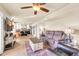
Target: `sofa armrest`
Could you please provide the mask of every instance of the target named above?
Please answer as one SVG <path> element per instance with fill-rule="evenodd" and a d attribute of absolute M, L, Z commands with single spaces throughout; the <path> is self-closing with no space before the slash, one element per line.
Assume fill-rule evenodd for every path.
<path fill-rule="evenodd" d="M 59 43 L 57 48 L 62 50 L 64 52 L 71 56 L 72 55 L 77 55 L 75 56 L 79 55 L 79 50 L 76 49 L 72 47 L 68 46 L 63 43 Z"/>

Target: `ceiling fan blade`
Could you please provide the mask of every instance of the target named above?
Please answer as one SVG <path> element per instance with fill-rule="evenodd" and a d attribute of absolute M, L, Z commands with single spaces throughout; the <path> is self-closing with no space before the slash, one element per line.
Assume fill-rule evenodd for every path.
<path fill-rule="evenodd" d="M 45 8 L 42 7 L 39 9 L 45 12 L 49 12 L 49 10 Z"/>
<path fill-rule="evenodd" d="M 37 13 L 37 11 L 34 11 L 34 15 L 38 14 Z"/>
<path fill-rule="evenodd" d="M 45 5 L 47 3 L 38 3 L 41 5 Z"/>
<path fill-rule="evenodd" d="M 33 5 L 45 5 L 47 3 L 33 3 Z"/>
<path fill-rule="evenodd" d="M 32 8 L 32 6 L 27 6 L 25 7 L 21 7 L 21 9 Z"/>

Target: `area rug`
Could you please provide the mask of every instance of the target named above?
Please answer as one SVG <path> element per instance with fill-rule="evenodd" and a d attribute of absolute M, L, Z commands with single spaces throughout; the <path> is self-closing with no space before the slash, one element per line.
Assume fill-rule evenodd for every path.
<path fill-rule="evenodd" d="M 34 52 L 31 48 L 28 41 L 27 43 L 26 41 L 26 48 L 27 56 L 58 56 L 56 54 L 47 49 L 44 49 Z"/>

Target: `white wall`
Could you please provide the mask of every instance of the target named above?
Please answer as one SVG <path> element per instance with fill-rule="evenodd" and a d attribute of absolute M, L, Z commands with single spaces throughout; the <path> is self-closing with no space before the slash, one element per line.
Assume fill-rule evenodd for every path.
<path fill-rule="evenodd" d="M 2 54 L 4 50 L 4 32 L 5 34 L 4 27 L 4 23 L 3 25 L 5 17 L 10 15 L 7 14 L 9 13 L 6 13 L 5 9 L 3 9 L 0 5 L 0 54 Z"/>
<path fill-rule="evenodd" d="M 39 25 L 37 24 L 33 25 L 32 26 L 32 35 L 35 37 L 40 38 L 41 30 Z"/>
<path fill-rule="evenodd" d="M 0 54 L 3 53 L 4 49 L 4 33 L 3 22 L 3 18 L 4 17 L 0 16 Z"/>

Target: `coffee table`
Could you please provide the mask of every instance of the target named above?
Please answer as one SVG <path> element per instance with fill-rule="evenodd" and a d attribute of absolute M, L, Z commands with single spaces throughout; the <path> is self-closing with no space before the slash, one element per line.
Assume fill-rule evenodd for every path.
<path fill-rule="evenodd" d="M 33 51 L 37 51 L 38 50 L 43 49 L 43 43 L 40 39 L 36 38 L 30 38 L 29 41 L 29 43 Z"/>

